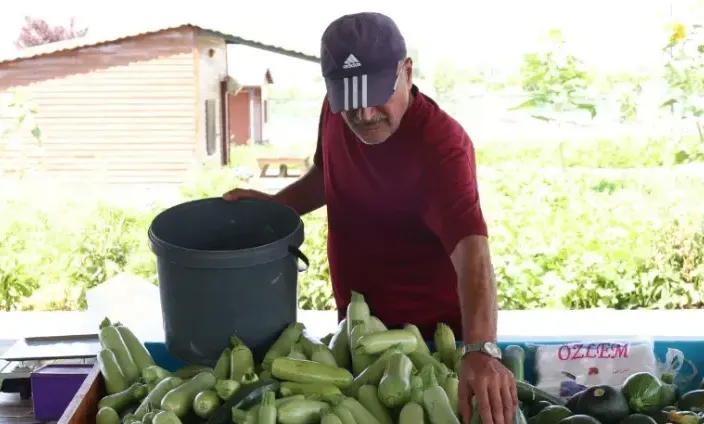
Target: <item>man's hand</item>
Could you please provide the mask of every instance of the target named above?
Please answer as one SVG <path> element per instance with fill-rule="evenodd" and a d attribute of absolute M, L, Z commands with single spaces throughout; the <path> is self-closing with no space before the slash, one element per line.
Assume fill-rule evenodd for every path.
<path fill-rule="evenodd" d="M 480 352 L 474 352 L 466 355 L 462 361 L 458 396 L 460 403 L 459 407 L 464 424 L 469 424 L 473 412 L 472 401 L 473 397 L 477 397 L 477 404 L 483 424 L 512 424 L 518 403 L 515 380 L 513 374 L 498 360 Z"/>
<path fill-rule="evenodd" d="M 229 191 L 222 196 L 225 200 L 232 201 L 238 200 L 244 198 L 270 199 L 273 199 L 273 196 L 256 190 L 244 189 L 234 189 Z"/>

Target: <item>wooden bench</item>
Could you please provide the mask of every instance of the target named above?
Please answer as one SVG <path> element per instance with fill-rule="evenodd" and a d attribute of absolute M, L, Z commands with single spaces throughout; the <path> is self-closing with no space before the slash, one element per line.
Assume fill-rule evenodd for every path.
<path fill-rule="evenodd" d="M 293 177 L 298 176 L 289 174 L 289 167 L 298 168 L 301 170 L 300 176 L 306 172 L 311 168 L 312 164 L 311 158 L 308 156 L 292 156 L 263 157 L 257 158 L 258 165 L 260 169 L 260 177 Z M 270 166 L 275 166 L 279 166 L 279 174 L 268 175 L 267 172 Z"/>

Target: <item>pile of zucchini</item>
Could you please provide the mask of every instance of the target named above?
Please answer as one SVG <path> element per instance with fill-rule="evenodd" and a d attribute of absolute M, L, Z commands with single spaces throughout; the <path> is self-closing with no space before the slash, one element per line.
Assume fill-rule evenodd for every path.
<path fill-rule="evenodd" d="M 226 348 L 214 368 L 196 365 L 188 365 L 172 373 L 156 365 L 144 346 L 128 328 L 118 323 L 112 324 L 107 318 L 101 323 L 99 334 L 101 349 L 98 355 L 98 361 L 105 384 L 107 395 L 99 401 L 96 424 L 180 424 L 185 417 L 195 417 L 199 422 L 209 418 L 223 402 L 229 399 L 242 388 L 256 382 L 259 377 L 254 371 L 253 353 L 235 335 L 231 339 L 231 346 Z"/>
<path fill-rule="evenodd" d="M 248 409 L 232 408 L 232 421 L 237 424 L 455 424 L 459 424 L 458 392 L 461 351 L 457 348 L 454 334 L 446 324 L 438 324 L 434 336 L 436 351 L 432 354 L 416 326 L 408 324 L 402 329 L 388 330 L 383 323 L 372 315 L 362 295 L 353 292 L 346 318 L 341 321 L 336 332 L 318 340 L 310 336 L 302 324 L 293 322 L 280 336 L 264 357 L 260 379 L 272 379 L 280 382 L 277 392 L 268 392 L 262 396 L 259 403 Z M 506 350 L 504 362 L 513 372 L 523 374 L 524 353 L 520 347 L 512 346 Z M 518 385 L 520 395 L 526 399 L 551 399 L 562 402 L 524 382 Z M 518 409 L 515 420 L 519 424 L 526 422 L 522 411 Z M 471 424 L 481 424 L 476 407 Z"/>

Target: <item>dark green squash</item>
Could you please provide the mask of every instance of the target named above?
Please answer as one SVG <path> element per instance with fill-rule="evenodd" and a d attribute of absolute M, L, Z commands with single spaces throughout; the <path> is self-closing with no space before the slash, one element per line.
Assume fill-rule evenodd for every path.
<path fill-rule="evenodd" d="M 582 414 L 573 415 L 565 418 L 561 420 L 558 424 L 603 424 L 597 419 L 591 416 Z"/>
<path fill-rule="evenodd" d="M 530 407 L 528 410 L 527 416 L 532 417 L 536 416 L 537 415 L 545 408 L 552 405 L 550 402 L 544 401 L 539 401 L 530 405 Z"/>
<path fill-rule="evenodd" d="M 624 418 L 630 414 L 628 403 L 622 392 L 618 389 L 609 385 L 598 385 L 587 388 L 580 396 L 576 406 L 576 413 L 592 416 L 603 424 L 617 424 Z"/>
<path fill-rule="evenodd" d="M 568 399 L 565 405 L 568 409 L 570 409 L 573 413 L 577 413 L 577 405 L 581 396 L 585 393 L 586 389 L 576 393 L 569 398 Z"/>
<path fill-rule="evenodd" d="M 630 415 L 622 420 L 619 424 L 658 424 L 655 419 L 647 415 L 639 413 L 635 413 Z"/>
<path fill-rule="evenodd" d="M 677 402 L 677 405 L 680 410 L 687 411 L 700 412 L 704 412 L 704 389 L 697 389 L 683 394 Z"/>
<path fill-rule="evenodd" d="M 557 424 L 565 418 L 573 415 L 571 411 L 564 406 L 556 405 L 550 405 L 541 410 L 538 414 L 528 419 L 528 424 Z"/>

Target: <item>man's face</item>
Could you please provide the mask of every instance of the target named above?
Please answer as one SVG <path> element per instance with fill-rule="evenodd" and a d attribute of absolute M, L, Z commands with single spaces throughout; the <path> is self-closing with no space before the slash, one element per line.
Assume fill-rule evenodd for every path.
<path fill-rule="evenodd" d="M 411 101 L 412 73 L 412 60 L 409 58 L 400 65 L 397 87 L 394 93 L 384 105 L 372 107 L 355 109 L 342 112 L 343 118 L 352 131 L 359 137 L 362 142 L 369 145 L 380 144 L 387 140 L 396 130 Z"/>

